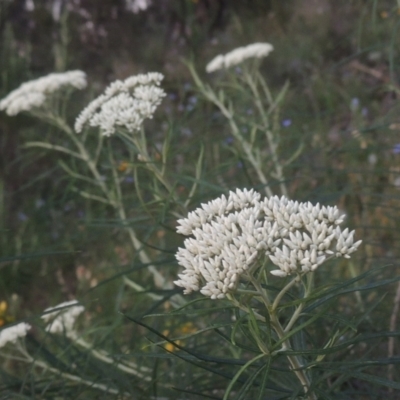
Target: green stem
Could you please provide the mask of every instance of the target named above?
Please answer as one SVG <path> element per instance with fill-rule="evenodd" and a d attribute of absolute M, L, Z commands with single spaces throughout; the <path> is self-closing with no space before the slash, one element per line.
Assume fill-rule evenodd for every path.
<path fill-rule="evenodd" d="M 255 157 L 252 151 L 252 147 L 248 143 L 241 134 L 239 129 L 236 123 L 235 123 L 233 115 L 225 106 L 216 96 L 212 91 L 208 95 L 209 100 L 210 100 L 217 106 L 228 121 L 234 136 L 239 142 L 245 153 L 247 158 L 254 168 L 261 183 L 264 185 L 267 196 L 272 197 L 273 193 L 269 187 L 269 182 L 267 178 L 260 167 L 259 162 Z"/>
<path fill-rule="evenodd" d="M 120 394 L 120 390 L 110 388 L 103 384 L 96 383 L 89 380 L 84 379 L 72 374 L 64 372 L 50 366 L 42 361 L 31 358 L 32 365 L 35 366 L 40 367 L 41 369 L 49 371 L 60 377 L 66 378 L 66 379 L 77 382 L 84 385 L 112 394 Z M 125 395 L 129 395 L 127 392 Z"/>
<path fill-rule="evenodd" d="M 148 153 L 147 148 L 144 132 L 141 132 L 140 138 L 133 135 L 128 135 L 121 132 L 121 135 L 127 140 L 133 144 L 137 149 L 140 157 L 140 161 L 144 162 L 147 168 L 155 175 L 158 180 L 165 188 L 169 194 L 173 194 L 173 188 L 165 178 L 163 174 L 157 167 L 151 159 Z"/>
<path fill-rule="evenodd" d="M 143 246 L 137 237 L 135 232 L 131 227 L 127 227 L 128 234 L 134 248 L 138 251 L 140 260 L 144 264 L 148 264 L 148 268 L 149 272 L 153 275 L 155 285 L 159 288 L 170 288 L 170 286 L 163 275 L 158 272 L 158 271 L 151 263 L 150 257 L 147 254 L 143 248 Z M 117 208 L 118 214 L 122 222 L 127 220 L 125 211 L 121 203 Z"/>
<path fill-rule="evenodd" d="M 23 362 L 30 363 L 34 367 L 39 367 L 45 371 L 49 371 L 56 375 L 81 384 L 103 391 L 107 393 L 116 394 L 120 394 L 120 391 L 115 389 L 110 388 L 105 385 L 93 382 L 82 378 L 73 374 L 68 373 L 61 371 L 58 369 L 50 366 L 46 363 L 40 360 L 35 359 L 28 353 L 24 347 L 21 342 L 16 343 L 17 350 L 22 354 L 24 358 L 18 359 Z"/>
<path fill-rule="evenodd" d="M 78 153 L 76 153 L 62 146 L 54 145 L 48 143 L 36 141 L 32 142 L 28 142 L 23 145 L 23 147 L 29 148 L 30 147 L 38 147 L 56 151 L 64 153 L 76 158 L 81 159 L 82 159 L 82 156 Z"/>
<path fill-rule="evenodd" d="M 282 195 L 288 197 L 288 192 L 284 180 L 285 180 L 282 166 L 279 161 L 277 154 L 277 145 L 275 141 L 274 136 L 269 127 L 268 117 L 265 113 L 263 104 L 261 100 L 259 92 L 255 83 L 252 78 L 249 74 L 245 72 L 244 76 L 246 81 L 250 88 L 254 96 L 255 103 L 258 110 L 262 119 L 266 136 L 272 159 L 273 164 L 275 168 L 276 173 L 276 177 L 279 181 L 279 183 Z"/>
<path fill-rule="evenodd" d="M 276 297 L 272 305 L 271 310 L 273 312 L 276 310 L 281 300 L 288 290 L 297 282 L 298 282 L 298 277 L 296 277 L 290 281 L 279 293 Z"/>
<path fill-rule="evenodd" d="M 307 396 L 309 400 L 318 400 L 315 394 L 309 391 L 311 384 L 309 379 L 300 362 L 298 357 L 294 355 L 286 355 L 286 356 L 293 371 L 299 380 L 302 385 Z M 284 339 L 286 335 L 275 313 L 271 312 L 270 314 L 271 324 L 273 327 L 280 340 Z M 291 350 L 291 344 L 289 338 L 282 341 L 285 350 Z"/>
<path fill-rule="evenodd" d="M 263 289 L 261 285 L 258 281 L 253 275 L 249 274 L 248 277 L 251 282 L 256 289 L 257 292 L 260 296 L 261 297 L 266 308 L 268 311 L 271 307 L 271 303 L 268 296 L 267 292 Z"/>
<path fill-rule="evenodd" d="M 148 376 L 147 376 L 142 373 L 149 373 L 151 370 L 145 367 L 140 367 L 133 363 L 126 365 L 108 356 L 106 352 L 93 349 L 91 345 L 82 339 L 77 337 L 70 337 L 74 342 L 80 346 L 90 351 L 91 354 L 96 358 L 108 364 L 111 364 L 122 371 L 139 377 L 144 380 L 148 381 L 152 379 Z"/>
<path fill-rule="evenodd" d="M 157 269 L 151 264 L 150 258 L 144 250 L 142 245 L 138 239 L 134 230 L 129 226 L 126 227 L 129 237 L 133 246 L 139 253 L 139 257 L 142 263 L 150 265 L 148 267 L 149 272 L 153 275 L 155 285 L 159 288 L 168 288 L 166 280 L 163 275 L 159 273 Z M 124 206 L 122 200 L 122 193 L 118 176 L 116 172 L 115 165 L 112 153 L 112 150 L 109 145 L 108 150 L 114 185 L 117 195 L 117 199 L 116 208 L 119 216 L 122 221 L 126 223 L 127 218 Z"/>
<path fill-rule="evenodd" d="M 304 284 L 305 290 L 305 292 L 303 298 L 304 302 L 303 302 L 298 306 L 297 307 L 291 318 L 286 326 L 284 330 L 285 333 L 288 333 L 295 323 L 301 314 L 302 311 L 305 305 L 305 300 L 308 296 L 312 288 L 313 282 L 313 278 L 314 274 L 310 273 L 306 275 L 307 279 L 307 282 L 305 286 Z"/>
<path fill-rule="evenodd" d="M 121 198 L 121 191 L 118 176 L 116 176 L 114 165 L 112 163 L 113 175 L 113 180 L 116 193 L 115 195 L 107 186 L 103 180 L 98 170 L 95 162 L 87 151 L 84 145 L 77 137 L 74 131 L 66 124 L 64 120 L 57 116 L 53 115 L 51 117 L 53 124 L 57 126 L 69 136 L 79 151 L 81 158 L 87 165 L 108 201 L 116 210 L 121 220 L 125 222 L 127 220 L 125 210 Z M 129 236 L 134 248 L 138 251 L 141 262 L 145 264 L 149 264 L 148 270 L 153 275 L 155 283 L 157 287 L 169 288 L 165 279 L 151 263 L 150 259 L 139 240 L 138 240 L 135 232 L 131 227 L 127 227 Z M 93 198 L 93 195 L 83 192 L 84 197 Z M 109 155 L 112 161 L 111 149 Z M 97 195 L 96 198 L 101 199 Z"/>
<path fill-rule="evenodd" d="M 228 293 L 227 294 L 227 298 L 237 307 L 244 311 L 248 314 L 250 314 L 249 309 L 248 307 L 241 304 L 232 294 Z M 257 319 L 263 322 L 266 322 L 264 317 L 252 309 L 252 313 L 255 317 Z"/>
<path fill-rule="evenodd" d="M 89 169 L 98 183 L 103 193 L 108 199 L 114 203 L 115 199 L 112 193 L 110 192 L 102 178 L 97 168 L 96 164 L 86 149 L 84 145 L 77 137 L 74 131 L 66 124 L 64 120 L 57 116 L 53 116 L 55 124 L 68 135 L 73 142 L 79 151 L 83 160 L 87 165 Z"/>
<path fill-rule="evenodd" d="M 276 310 L 280 301 L 288 290 L 296 283 L 297 277 L 290 282 L 282 289 L 273 302 L 272 306 L 266 292 L 255 277 L 249 274 L 249 279 L 256 289 L 263 301 L 266 308 L 269 312 L 271 324 L 277 335 L 280 340 L 283 339 L 282 343 L 285 349 L 291 349 L 291 344 L 289 339 L 285 339 L 287 332 L 283 328 L 276 314 Z M 303 387 L 305 392 L 310 400 L 318 400 L 313 393 L 309 393 L 310 383 L 305 371 L 302 368 L 302 366 L 298 357 L 293 355 L 288 355 L 286 356 L 293 371 L 299 380 Z M 295 316 L 293 322 L 294 323 L 298 316 Z M 300 314 L 301 310 L 297 312 Z"/>
<path fill-rule="evenodd" d="M 301 303 L 296 309 L 291 318 L 287 324 L 284 330 L 285 335 L 287 333 L 288 333 L 295 323 L 299 317 L 304 307 L 304 303 Z"/>
<path fill-rule="evenodd" d="M 253 167 L 260 181 L 264 186 L 266 195 L 270 197 L 274 195 L 269 187 L 269 182 L 267 178 L 263 172 L 259 162 L 255 157 L 252 150 L 252 146 L 247 142 L 241 134 L 239 129 L 235 121 L 232 113 L 218 97 L 215 93 L 210 87 L 206 87 L 201 81 L 192 65 L 188 63 L 188 66 L 192 74 L 194 80 L 197 85 L 205 97 L 218 107 L 221 112 L 228 121 L 233 135 L 240 144 L 245 153 L 248 160 Z"/>

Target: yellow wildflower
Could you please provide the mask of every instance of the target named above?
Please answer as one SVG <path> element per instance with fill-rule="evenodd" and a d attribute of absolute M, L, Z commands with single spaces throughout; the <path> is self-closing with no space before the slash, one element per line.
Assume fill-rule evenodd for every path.
<path fill-rule="evenodd" d="M 124 172 L 128 169 L 129 163 L 127 161 L 123 161 L 119 164 L 118 169 L 118 171 L 123 172 Z"/>
<path fill-rule="evenodd" d="M 387 19 L 389 17 L 389 13 L 386 11 L 382 11 L 381 10 L 380 15 L 382 19 Z"/>

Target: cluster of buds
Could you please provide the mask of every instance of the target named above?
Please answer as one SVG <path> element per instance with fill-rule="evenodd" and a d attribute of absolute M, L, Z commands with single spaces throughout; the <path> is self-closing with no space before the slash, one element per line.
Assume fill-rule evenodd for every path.
<path fill-rule="evenodd" d="M 242 47 L 237 48 L 224 55 L 218 55 L 208 63 L 205 70 L 209 73 L 222 69 L 226 69 L 239 64 L 248 59 L 257 58 L 263 58 L 267 56 L 273 50 L 273 46 L 268 43 L 255 43 Z"/>
<path fill-rule="evenodd" d="M 341 230 L 340 225 L 344 219 L 337 207 L 314 205 L 308 202 L 302 203 L 282 197 L 261 198 L 261 195 L 253 190 L 238 190 L 230 192 L 228 197 L 222 196 L 201 206 L 186 217 L 178 221 L 177 232 L 190 237 L 185 240 L 183 248 L 179 248 L 176 257 L 179 263 L 184 269 L 175 284 L 184 288 L 185 295 L 197 290 L 213 299 L 225 297 L 226 293 L 235 290 L 243 274 L 250 273 L 265 263 L 266 256 L 277 268 L 269 272 L 274 275 L 280 277 L 296 274 L 301 275 L 314 271 L 327 259 L 335 256 L 349 258 L 351 253 L 355 252 L 362 241 L 354 242 L 354 232 L 347 229 Z"/>
<path fill-rule="evenodd" d="M 129 77 L 123 81 L 118 80 L 109 85 L 106 89 L 104 93 L 92 101 L 80 114 L 76 120 L 75 125 L 75 132 L 80 133 L 83 129 L 85 124 L 95 127 L 99 127 L 102 135 L 109 136 L 115 133 L 117 127 L 126 128 L 130 133 L 140 129 L 145 119 L 152 118 L 157 107 L 165 96 L 165 93 L 159 86 L 164 76 L 159 73 L 148 73 Z"/>
<path fill-rule="evenodd" d="M 13 116 L 24 111 L 31 111 L 43 106 L 46 101 L 54 94 L 63 89 L 82 89 L 86 87 L 87 83 L 85 73 L 79 70 L 60 73 L 52 73 L 46 76 L 22 84 L 21 86 L 10 93 L 5 98 L 0 101 L 0 110 L 5 110 L 8 115 Z"/>

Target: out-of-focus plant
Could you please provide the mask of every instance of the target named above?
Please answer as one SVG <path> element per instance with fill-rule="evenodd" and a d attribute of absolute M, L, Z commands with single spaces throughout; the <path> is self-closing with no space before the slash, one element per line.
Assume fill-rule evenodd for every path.
<path fill-rule="evenodd" d="M 267 195 L 271 196 L 277 192 L 272 188 L 277 185 L 281 194 L 285 196 L 289 196 L 284 170 L 288 166 L 301 154 L 302 146 L 301 141 L 293 153 L 283 157 L 280 145 L 281 141 L 280 132 L 280 109 L 289 86 L 287 82 L 275 97 L 259 69 L 261 59 L 267 56 L 274 49 L 270 43 L 255 43 L 244 47 L 240 47 L 224 55 L 219 55 L 207 64 L 206 69 L 208 73 L 219 73 L 220 75 L 213 86 L 202 81 L 192 63 L 187 64 L 200 93 L 217 108 L 223 117 L 227 120 L 231 134 L 237 144 L 240 153 L 252 168 L 256 177 Z"/>
<path fill-rule="evenodd" d="M 141 261 L 154 277 L 155 286 L 161 288 L 170 288 L 171 284 L 153 265 L 134 228 L 129 224 L 122 186 L 127 176 L 124 172 L 128 169 L 133 172 L 131 177 L 134 182 L 139 199 L 143 202 L 143 196 L 151 194 L 153 202 L 163 203 L 167 197 L 178 209 L 180 205 L 173 188 L 173 182 L 168 181 L 166 174 L 169 141 L 167 137 L 161 150 L 153 146 L 148 146 L 143 124 L 144 120 L 151 118 L 165 94 L 159 86 L 163 76 L 158 73 L 143 74 L 112 83 L 103 94 L 94 100 L 84 109 L 76 120 L 74 129 L 68 124 L 66 112 L 69 97 L 72 91 L 86 87 L 86 75 L 81 71 L 70 71 L 62 73 L 55 73 L 23 84 L 0 102 L 0 109 L 4 110 L 11 116 L 25 112 L 57 128 L 68 141 L 62 140 L 55 136 L 48 141 L 28 141 L 24 147 L 46 149 L 68 156 L 67 161 L 61 156 L 58 163 L 74 182 L 72 189 L 87 199 L 105 204 L 114 209 L 118 217 L 129 235 L 130 240 Z M 146 171 L 145 179 L 150 182 L 151 192 L 147 191 L 143 195 L 143 189 L 139 183 L 140 177 L 139 169 Z M 116 151 L 108 136 L 119 136 L 122 141 Z M 142 286 L 124 276 L 127 284 L 137 290 L 143 290 Z M 185 210 L 189 200 L 187 198 L 179 211 Z M 97 134 L 91 133 L 91 127 L 99 128 Z M 118 161 L 115 156 L 125 158 Z M 194 182 L 192 192 L 197 187 Z M 122 147 L 122 154 L 118 154 Z"/>
<path fill-rule="evenodd" d="M 29 364 L 32 370 L 41 371 L 41 375 L 50 375 L 83 385 L 104 392 L 115 395 L 119 394 L 129 396 L 129 393 L 124 393 L 118 388 L 96 382 L 96 371 L 92 371 L 92 380 L 79 370 L 79 363 L 76 359 L 76 364 L 68 365 L 68 353 L 63 349 L 59 352 L 54 354 L 57 359 L 56 363 L 49 357 L 50 349 L 32 354 L 24 339 L 32 327 L 29 323 L 22 322 L 9 326 L 0 331 L 0 355 L 7 359 Z M 149 379 L 149 369 L 129 361 L 119 359 L 114 357 L 104 350 L 96 350 L 92 344 L 86 341 L 76 327 L 76 319 L 84 312 L 85 308 L 74 300 L 44 310 L 42 319 L 46 324 L 43 330 L 43 342 L 51 342 L 48 336 L 62 336 L 67 342 L 69 347 L 76 346 L 78 350 L 99 363 L 110 365 L 116 370 L 145 381 Z M 52 351 L 57 351 L 55 347 Z"/>

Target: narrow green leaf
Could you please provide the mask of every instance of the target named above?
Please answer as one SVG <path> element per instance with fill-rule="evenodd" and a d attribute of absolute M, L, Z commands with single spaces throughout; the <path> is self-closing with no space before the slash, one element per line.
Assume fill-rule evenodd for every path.
<path fill-rule="evenodd" d="M 263 354 L 259 354 L 250 360 L 244 365 L 242 366 L 232 379 L 228 386 L 224 395 L 223 400 L 228 400 L 228 397 L 232 390 L 234 385 L 237 381 L 238 379 L 245 370 L 256 361 L 266 356 Z"/>

